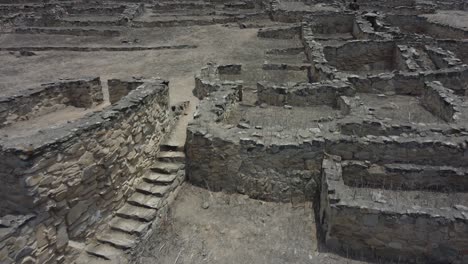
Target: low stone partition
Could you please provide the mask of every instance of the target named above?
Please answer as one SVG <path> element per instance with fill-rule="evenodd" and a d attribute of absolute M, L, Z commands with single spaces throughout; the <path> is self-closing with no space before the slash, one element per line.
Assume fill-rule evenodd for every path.
<path fill-rule="evenodd" d="M 395 57 L 395 63 L 397 66 L 397 68 L 403 71 L 410 72 L 423 71 L 423 70 L 417 62 L 416 59 L 419 55 L 415 49 L 406 45 L 397 45 L 397 47 L 395 51 L 396 56 Z"/>
<path fill-rule="evenodd" d="M 465 156 L 466 148 L 463 137 L 452 138 L 450 134 L 444 135 L 438 133 L 436 138 L 426 131 L 420 131 L 415 127 L 405 125 L 388 127 L 382 123 L 381 133 L 371 137 L 357 137 L 353 134 L 346 135 L 319 131 L 312 137 L 308 136 L 284 140 L 278 131 L 275 137 L 267 138 L 267 133 L 262 133 L 266 128 L 251 126 L 247 124 L 233 125 L 223 121 L 229 118 L 239 103 L 240 97 L 239 86 L 235 84 L 219 84 L 217 89 L 202 100 L 195 115 L 194 121 L 189 125 L 186 144 L 187 152 L 187 166 L 188 178 L 191 183 L 216 191 L 240 192 L 259 199 L 282 201 L 313 199 L 320 173 L 322 159 L 327 154 L 338 155 L 350 160 L 367 160 L 375 164 L 400 163 L 412 163 L 424 165 L 463 167 L 468 161 Z M 387 136 L 386 131 L 392 131 L 396 136 Z M 419 136 L 419 132 L 425 133 L 426 137 Z M 279 105 L 284 105 L 282 100 Z"/>
<path fill-rule="evenodd" d="M 354 136 L 334 135 L 328 135 L 325 140 L 324 152 L 334 155 L 339 156 L 346 160 L 365 160 L 374 163 L 382 164 L 391 163 L 413 163 L 422 165 L 443 166 L 464 167 L 468 161 L 468 156 L 464 156 L 468 149 L 465 143 L 465 137 L 458 137 L 454 138 L 449 135 L 445 136 L 440 135 L 434 138 L 414 137 L 384 136 L 366 137 L 358 138 Z"/>
<path fill-rule="evenodd" d="M 68 14 L 83 14 L 90 15 L 88 14 L 99 15 L 118 15 L 124 12 L 124 11 L 127 7 L 126 5 L 120 4 L 107 4 L 99 6 L 82 4 L 83 5 L 78 6 L 71 4 L 62 4 L 62 5 L 66 10 Z"/>
<path fill-rule="evenodd" d="M 406 205 L 405 203 L 388 203 L 380 197 L 382 192 L 371 191 L 373 199 L 366 199 L 359 196 L 364 190 L 348 186 L 343 180 L 344 176 L 349 170 L 343 169 L 341 159 L 336 156 L 329 156 L 324 159 L 322 166 L 322 177 L 320 207 L 320 223 L 327 247 L 348 256 L 382 258 L 398 261 L 410 261 L 414 263 L 465 263 L 468 259 L 466 248 L 468 241 L 466 234 L 468 230 L 468 208 L 462 205 L 456 205 L 451 208 L 426 207 Z"/>
<path fill-rule="evenodd" d="M 463 63 L 468 64 L 468 39 L 457 40 L 456 38 L 455 40 L 449 39 L 437 39 L 432 41 L 434 41 L 434 46 L 440 47 L 445 50 L 453 52 Z"/>
<path fill-rule="evenodd" d="M 459 168 L 447 166 L 436 166 L 398 163 L 390 164 L 373 164 L 366 161 L 347 160 L 342 162 L 343 178 L 344 183 L 348 186 L 363 188 L 374 188 L 396 190 L 429 190 L 447 192 L 466 192 L 468 189 L 468 170 L 465 168 Z"/>
<path fill-rule="evenodd" d="M 129 80 L 113 79 L 109 79 L 108 82 L 109 99 L 110 103 L 114 103 L 118 102 L 121 98 L 125 96 L 131 91 L 142 85 L 145 81 L 141 79 L 139 80 L 135 79 Z"/>
<path fill-rule="evenodd" d="M 314 34 L 337 34 L 352 33 L 354 25 L 353 25 L 355 18 L 355 13 L 342 13 L 338 14 L 324 13 L 320 13 L 306 17 L 306 21 L 308 22 L 308 25 Z"/>
<path fill-rule="evenodd" d="M 111 216 L 114 210 L 120 207 L 133 192 L 133 188 L 153 163 L 163 137 L 167 134 L 175 119 L 170 108 L 167 82 L 152 78 L 131 91 L 118 102 L 101 110 L 57 128 L 52 127 L 41 133 L 12 140 L 0 138 L 0 166 L 1 176 L 0 199 L 0 216 L 4 219 L 21 219 L 8 224 L 2 220 L 0 231 L 1 263 L 46 263 L 63 260 L 69 240 L 82 241 L 92 235 L 98 225 Z"/>
<path fill-rule="evenodd" d="M 0 97 L 0 128 L 15 122 L 22 120 L 28 120 L 34 117 L 55 111 L 59 106 L 72 106 L 82 108 L 89 108 L 95 105 L 103 102 L 103 96 L 100 78 L 85 78 L 74 80 L 63 80 L 58 82 L 46 84 L 36 88 L 25 90 L 18 94 L 6 97 Z"/>
<path fill-rule="evenodd" d="M 311 72 L 312 80 L 316 82 L 327 80 L 342 79 L 347 77 L 346 71 L 358 72 L 361 71 L 365 72 L 370 70 L 385 71 L 391 71 L 395 69 L 399 66 L 398 61 L 400 60 L 396 51 L 396 45 L 394 41 L 384 39 L 390 37 L 385 34 L 371 37 L 370 39 L 377 39 L 376 41 L 364 40 L 357 40 L 346 42 L 345 44 L 330 46 L 324 46 L 318 40 L 312 28 L 312 22 L 304 22 L 302 25 L 302 41 L 305 48 L 305 52 L 308 59 L 311 63 Z"/>
<path fill-rule="evenodd" d="M 361 71 L 365 72 L 368 71 L 390 71 L 397 70 L 397 68 L 395 52 L 396 46 L 394 41 L 352 41 L 339 46 L 328 46 L 324 47 L 324 51 L 325 57 L 329 64 L 335 67 L 339 70 L 356 72 Z"/>
<path fill-rule="evenodd" d="M 221 82 L 220 78 L 222 74 L 227 75 L 236 75 L 240 74 L 242 69 L 242 65 L 236 64 L 218 65 L 214 63 L 208 63 L 208 65 L 202 68 L 199 73 L 195 77 L 195 87 L 193 93 L 197 98 L 202 99 L 208 95 L 212 92 L 217 91 L 220 87 Z"/>
<path fill-rule="evenodd" d="M 239 192 L 257 198 L 276 201 L 286 201 L 311 199 L 316 188 L 316 182 L 312 175 L 318 175 L 321 156 L 320 147 L 313 142 L 305 142 L 301 144 L 291 143 L 278 143 L 267 145 L 260 140 L 241 134 L 250 134 L 247 129 L 239 128 L 226 129 L 223 121 L 231 115 L 232 109 L 240 99 L 240 86 L 223 84 L 217 91 L 213 92 L 201 102 L 191 124 L 189 124 L 186 144 L 188 180 L 193 184 L 207 188 L 214 191 Z M 252 127 L 251 132 L 256 131 Z"/>
<path fill-rule="evenodd" d="M 439 47 L 429 46 L 425 45 L 425 50 L 433 62 L 439 69 L 442 68 L 448 68 L 453 67 L 460 66 L 462 65 L 462 61 L 455 56 L 452 52 L 445 50 Z"/>
<path fill-rule="evenodd" d="M 301 29 L 300 25 L 295 25 L 293 26 L 281 26 L 269 28 L 262 28 L 258 31 L 257 35 L 259 38 L 263 38 L 284 39 L 291 39 L 300 35 Z"/>
<path fill-rule="evenodd" d="M 270 63 L 266 62 L 262 65 L 262 69 L 265 70 L 275 70 L 294 71 L 305 71 L 309 72 L 311 67 L 307 64 L 300 64 L 280 63 Z"/>
<path fill-rule="evenodd" d="M 428 35 L 438 39 L 464 39 L 468 38 L 468 31 L 466 31 L 446 25 L 434 23 L 429 21 L 426 17 L 422 16 L 408 15 L 403 15 L 396 14 L 392 15 L 387 15 L 385 18 L 386 22 L 387 22 L 394 26 L 397 26 L 404 32 L 422 34 Z"/>
<path fill-rule="evenodd" d="M 468 67 L 465 65 L 462 66 L 432 71 L 418 72 L 406 72 L 386 73 L 375 75 L 367 76 L 349 75 L 347 78 L 352 85 L 356 88 L 357 92 L 374 93 L 389 93 L 405 95 L 422 95 L 425 88 L 425 82 L 439 81 L 447 88 L 453 90 L 458 95 L 465 95 L 468 87 Z"/>
<path fill-rule="evenodd" d="M 461 113 L 460 112 L 463 104 L 463 100 L 459 97 L 455 95 L 453 91 L 442 86 L 441 82 L 433 82 L 429 83 L 426 83 L 426 88 L 422 95 L 421 101 L 424 106 L 428 110 L 435 115 L 448 122 L 459 121 Z"/>
<path fill-rule="evenodd" d="M 338 107 L 337 99 L 342 95 L 351 96 L 355 94 L 355 90 L 346 82 L 334 81 L 335 82 L 329 81 L 330 82 L 312 83 L 297 83 L 291 87 L 273 84 L 274 83 L 262 82 L 257 83 L 257 94 L 259 103 L 265 103 L 269 105 L 280 106 L 288 105 L 295 106 L 329 105 L 334 107 Z"/>
<path fill-rule="evenodd" d="M 353 135 L 362 137 L 370 135 L 375 136 L 387 136 L 400 135 L 404 133 L 409 134 L 417 133 L 418 131 L 416 127 L 414 127 L 410 124 L 394 124 L 390 125 L 383 122 L 379 120 L 369 120 L 365 119 L 363 120 L 357 119 L 359 120 L 339 122 L 340 132 L 345 135 Z M 340 109 L 345 108 L 340 106 Z"/>

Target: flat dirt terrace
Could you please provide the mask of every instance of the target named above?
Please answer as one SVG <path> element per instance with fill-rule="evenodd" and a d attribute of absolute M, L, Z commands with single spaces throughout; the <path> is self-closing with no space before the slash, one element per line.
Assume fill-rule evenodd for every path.
<path fill-rule="evenodd" d="M 347 263 L 351 264 L 368 263 L 343 258 L 334 254 L 318 251 L 313 209 L 311 203 L 287 204 L 266 202 L 255 200 L 239 194 L 229 195 L 213 192 L 186 184 L 183 188 L 173 207 L 171 214 L 159 232 L 155 232 L 151 238 L 146 242 L 140 256 L 135 259 L 133 263 L 149 264 L 154 263 L 170 264 L 211 263 L 237 264 L 242 263 L 273 264 L 293 263 L 302 264 L 311 263 L 332 264 Z"/>
<path fill-rule="evenodd" d="M 196 71 L 211 61 L 221 64 L 228 63 L 256 64 L 260 69 L 264 56 L 264 50 L 270 48 L 280 48 L 283 41 L 256 38 L 258 29 L 240 29 L 237 25 L 228 27 L 220 25 L 201 26 L 142 29 L 135 29 L 126 36 L 112 37 L 83 37 L 52 35 L 4 35 L 0 37 L 0 47 L 12 47 L 16 46 L 29 47 L 110 47 L 154 47 L 170 45 L 197 45 L 195 49 L 187 49 L 136 51 L 98 51 L 86 52 L 64 51 L 34 51 L 38 56 L 20 57 L 13 55 L 6 51 L 0 52 L 0 59 L 3 65 L 0 69 L 1 86 L 2 94 L 8 94 L 52 80 L 74 76 L 87 76 L 92 75 L 101 76 L 102 83 L 111 78 L 123 78 L 137 76 L 151 77 L 156 76 L 170 80 L 171 99 L 175 102 L 192 99 L 193 77 Z M 136 38 L 139 43 L 125 44 L 121 42 L 128 40 L 134 41 Z M 284 46 L 288 47 L 288 42 L 284 42 Z"/>
<path fill-rule="evenodd" d="M 18 56 L 18 52 L 0 51 L 0 60 L 3 64 L 0 68 L 0 94 L 5 95 L 15 94 L 21 90 L 39 86 L 52 80 L 83 76 L 100 76 L 104 89 L 108 79 L 117 78 L 121 79 L 135 77 L 160 77 L 170 81 L 170 99 L 172 104 L 183 101 L 191 101 L 189 112 L 193 112 L 198 100 L 192 94 L 195 73 L 208 62 L 225 63 L 242 63 L 245 67 L 261 70 L 266 48 L 291 48 L 291 40 L 261 39 L 257 37 L 257 29 L 239 29 L 238 25 L 220 25 L 138 29 L 127 30 L 122 36 L 114 37 L 50 35 L 32 34 L 5 34 L 0 37 L 0 48 L 21 47 L 29 47 L 37 55 L 31 56 Z M 81 51 L 57 50 L 57 47 L 66 48 L 87 47 L 104 49 L 108 47 L 124 48 L 128 51 Z M 186 45 L 192 48 L 152 50 L 127 50 L 134 48 L 142 47 L 146 48 L 178 45 Z M 180 129 L 182 134 L 179 138 L 185 141 L 185 129 Z M 73 111 L 83 112 L 78 117 L 90 111 L 77 109 Z M 35 51 L 39 47 L 50 47 L 44 51 Z M 33 126 L 39 130 L 44 127 L 40 124 Z M 11 134 L 11 131 L 6 131 L 2 134 Z M 59 120 L 63 117 L 50 117 Z"/>

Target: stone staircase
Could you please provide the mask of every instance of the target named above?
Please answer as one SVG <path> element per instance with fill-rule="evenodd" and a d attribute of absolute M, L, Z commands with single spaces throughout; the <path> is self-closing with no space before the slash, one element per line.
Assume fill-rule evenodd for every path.
<path fill-rule="evenodd" d="M 149 236 L 153 228 L 157 228 L 158 220 L 164 213 L 159 212 L 174 199 L 177 192 L 176 190 L 184 180 L 185 176 L 185 161 L 184 146 L 175 145 L 174 143 L 166 143 L 161 145 L 159 154 L 155 163 L 143 178 L 140 184 L 136 185 L 134 194 L 130 196 L 126 203 L 118 210 L 104 230 L 96 235 L 96 240 L 85 247 L 84 252 L 74 263 L 85 263 L 89 264 L 93 263 L 128 263 L 128 259 L 126 254 L 137 246 L 138 242 Z"/>

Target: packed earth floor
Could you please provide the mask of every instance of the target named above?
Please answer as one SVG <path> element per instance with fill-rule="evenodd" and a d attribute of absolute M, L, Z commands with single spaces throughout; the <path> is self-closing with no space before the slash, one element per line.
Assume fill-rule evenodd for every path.
<path fill-rule="evenodd" d="M 141 255 L 136 258 L 133 262 L 143 264 L 156 263 L 276 263 L 322 263 L 330 264 L 339 263 L 368 263 L 359 261 L 351 261 L 337 255 L 318 250 L 313 209 L 311 203 L 300 203 L 296 204 L 267 202 L 251 199 L 244 195 L 235 194 L 231 195 L 213 192 L 185 184 L 181 194 L 174 204 L 173 208 L 160 231 L 155 233 L 144 245 Z"/>
<path fill-rule="evenodd" d="M 146 264 L 219 263 L 321 263 L 328 264 L 353 263 L 468 263 L 468 2 L 461 0 L 333 0 L 108 0 L 104 1 L 82 0 L 0 0 L 0 263 Z"/>

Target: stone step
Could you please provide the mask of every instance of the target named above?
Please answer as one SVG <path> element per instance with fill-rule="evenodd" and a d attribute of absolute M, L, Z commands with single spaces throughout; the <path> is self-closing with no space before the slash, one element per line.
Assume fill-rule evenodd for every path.
<path fill-rule="evenodd" d="M 120 231 L 112 230 L 107 230 L 106 232 L 97 236 L 97 239 L 99 242 L 114 246 L 114 247 L 119 249 L 126 250 L 134 248 L 136 245 L 137 240 L 135 236 Z"/>
<path fill-rule="evenodd" d="M 168 185 L 172 183 L 173 183 L 177 176 L 176 174 L 162 174 L 154 172 L 150 172 L 143 177 L 144 181 L 155 184 L 164 185 Z"/>
<path fill-rule="evenodd" d="M 125 252 L 120 249 L 119 249 L 107 244 L 99 243 L 94 242 L 87 246 L 85 250 L 88 254 L 111 261 L 119 259 L 124 253 Z"/>
<path fill-rule="evenodd" d="M 117 211 L 116 215 L 121 217 L 124 218 L 137 220 L 146 222 L 150 222 L 151 221 L 156 217 L 157 211 L 153 209 L 136 206 L 127 203 L 121 208 Z"/>
<path fill-rule="evenodd" d="M 184 145 L 177 144 L 173 143 L 163 143 L 162 145 L 161 143 L 160 150 L 163 151 L 175 151 L 184 152 L 185 147 L 184 146 Z"/>
<path fill-rule="evenodd" d="M 146 194 L 138 192 L 135 192 L 127 201 L 129 204 L 137 206 L 150 208 L 155 209 L 159 209 L 162 201 L 160 197 L 157 197 L 151 194 Z"/>
<path fill-rule="evenodd" d="M 149 183 L 145 182 L 141 182 L 136 188 L 136 192 L 137 191 L 141 193 L 153 195 L 158 197 L 162 197 L 169 191 L 170 187 L 171 186 L 161 185 L 156 185 Z"/>
<path fill-rule="evenodd" d="M 160 162 L 156 162 L 152 167 L 151 169 L 152 171 L 164 174 L 171 174 L 175 173 L 181 169 L 183 169 L 185 165 L 180 163 L 176 163 Z"/>
<path fill-rule="evenodd" d="M 181 163 L 185 162 L 185 156 L 184 152 L 178 151 L 161 151 L 158 156 L 157 159 L 158 161 L 167 162 L 181 162 Z"/>
<path fill-rule="evenodd" d="M 147 231 L 151 223 L 138 221 L 138 220 L 124 218 L 116 216 L 111 220 L 109 225 L 112 230 L 116 230 L 119 231 L 133 235 L 141 236 L 142 235 Z"/>

